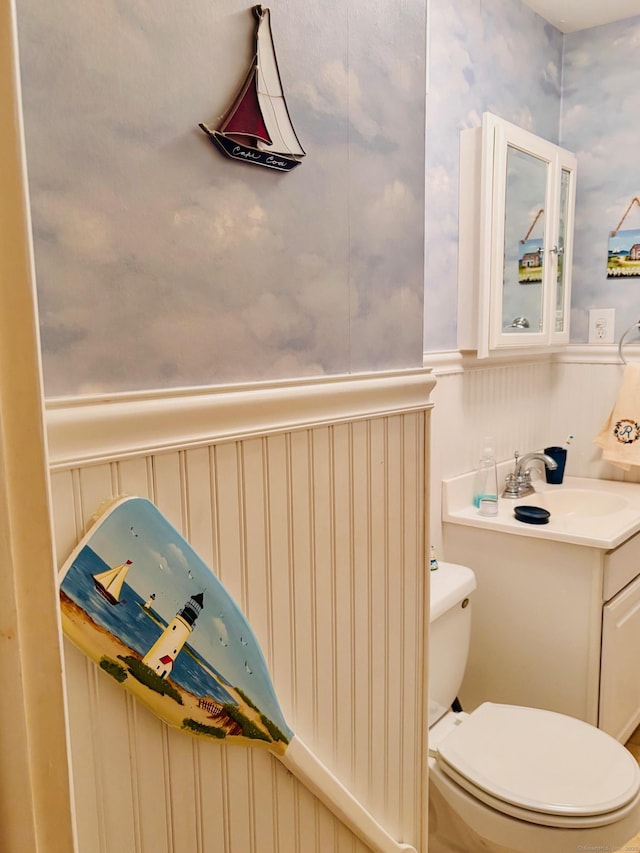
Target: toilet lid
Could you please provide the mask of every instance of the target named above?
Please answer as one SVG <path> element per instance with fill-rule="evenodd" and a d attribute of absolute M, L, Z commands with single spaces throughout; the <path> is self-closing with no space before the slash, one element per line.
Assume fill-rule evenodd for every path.
<path fill-rule="evenodd" d="M 493 798 L 532 811 L 551 815 L 578 816 L 599 815 L 621 808 L 635 797 L 640 787 L 640 769 L 629 752 L 609 735 L 583 721 L 553 712 L 523 707 L 485 703 L 467 717 L 445 737 L 438 746 L 437 759 L 442 770 L 464 787 L 466 779 L 470 791 L 484 791 Z"/>

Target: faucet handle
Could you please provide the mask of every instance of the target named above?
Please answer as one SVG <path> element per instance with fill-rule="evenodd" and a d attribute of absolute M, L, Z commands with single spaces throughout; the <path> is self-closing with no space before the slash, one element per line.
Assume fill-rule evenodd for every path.
<path fill-rule="evenodd" d="M 519 480 L 513 471 L 505 477 L 505 487 L 502 496 L 510 498 L 517 498 L 519 495 Z"/>

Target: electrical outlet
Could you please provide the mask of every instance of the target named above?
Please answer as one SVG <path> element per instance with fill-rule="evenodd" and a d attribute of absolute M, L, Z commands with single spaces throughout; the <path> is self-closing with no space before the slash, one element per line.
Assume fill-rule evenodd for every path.
<path fill-rule="evenodd" d="M 615 312 L 614 308 L 597 308 L 589 310 L 589 321 L 588 342 L 596 344 L 609 344 L 614 342 Z"/>

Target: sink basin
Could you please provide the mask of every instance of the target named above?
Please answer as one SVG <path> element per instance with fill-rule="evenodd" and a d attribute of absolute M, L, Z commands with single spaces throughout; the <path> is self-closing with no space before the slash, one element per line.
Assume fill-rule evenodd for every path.
<path fill-rule="evenodd" d="M 442 521 L 449 525 L 461 525 L 496 532 L 504 532 L 537 540 L 557 541 L 608 550 L 615 548 L 636 534 L 640 537 L 640 483 L 635 483 L 569 476 L 565 476 L 562 485 L 548 484 L 540 479 L 534 481 L 536 492 L 515 501 L 505 498 L 498 499 L 498 514 L 492 517 L 480 515 L 472 500 L 476 472 L 468 472 L 443 481 Z M 550 516 L 546 523 L 525 523 L 516 517 L 514 508 L 528 505 L 547 510 Z M 513 464 L 509 461 L 500 465 L 499 477 L 510 473 Z M 459 534 L 464 537 L 468 532 L 447 526 L 448 535 Z"/>
<path fill-rule="evenodd" d="M 522 501 L 522 503 L 545 508 L 550 512 L 552 516 L 597 517 L 605 516 L 625 509 L 630 503 L 622 496 L 610 492 L 581 489 L 563 489 L 558 491 L 552 491 L 535 494 Z"/>

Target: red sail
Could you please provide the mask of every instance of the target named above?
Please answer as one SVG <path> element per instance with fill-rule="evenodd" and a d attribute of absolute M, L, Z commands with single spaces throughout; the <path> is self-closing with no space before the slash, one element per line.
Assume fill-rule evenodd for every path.
<path fill-rule="evenodd" d="M 226 134 L 254 137 L 268 144 L 272 143 L 263 119 L 258 100 L 256 85 L 256 72 L 254 67 L 246 81 L 244 86 L 221 128 L 222 132 Z"/>

